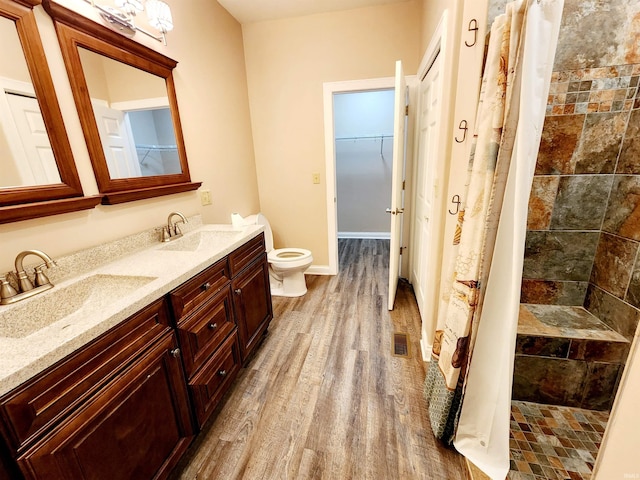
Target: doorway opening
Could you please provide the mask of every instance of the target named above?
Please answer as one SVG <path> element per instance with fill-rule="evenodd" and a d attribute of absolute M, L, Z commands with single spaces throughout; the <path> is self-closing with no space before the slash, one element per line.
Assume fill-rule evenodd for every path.
<path fill-rule="evenodd" d="M 391 194 L 393 138 L 393 123 L 394 89 L 338 93 L 333 95 L 336 174 L 338 239 L 390 239 L 390 229 L 389 218 L 385 210 L 389 205 Z"/>
<path fill-rule="evenodd" d="M 377 240 L 390 238 L 389 209 L 391 199 L 393 138 L 395 77 L 384 78 L 324 83 L 325 148 L 327 188 L 327 228 L 329 259 L 328 274 L 334 275 L 338 273 L 338 238 L 345 239 L 353 238 Z M 404 222 L 402 237 L 408 238 L 409 222 Z M 340 112 L 343 107 L 348 111 Z"/>

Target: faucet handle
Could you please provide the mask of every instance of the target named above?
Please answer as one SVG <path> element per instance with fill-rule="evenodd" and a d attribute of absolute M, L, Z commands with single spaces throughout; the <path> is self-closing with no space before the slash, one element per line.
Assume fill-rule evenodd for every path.
<path fill-rule="evenodd" d="M 170 241 L 171 234 L 168 226 L 163 226 L 161 230 L 160 237 L 160 241 L 162 242 L 166 242 Z"/>
<path fill-rule="evenodd" d="M 18 294 L 15 288 L 11 285 L 7 279 L 7 275 L 0 275 L 0 298 L 3 299 L 10 298 Z"/>
<path fill-rule="evenodd" d="M 43 270 L 47 265 L 48 264 L 44 263 L 34 268 L 35 275 L 34 278 L 34 285 L 37 287 L 50 284 L 50 280 L 48 278 L 44 273 Z"/>
<path fill-rule="evenodd" d="M 181 221 L 177 221 L 174 225 L 174 235 L 175 237 L 179 237 L 183 235 L 178 223 L 184 223 Z"/>

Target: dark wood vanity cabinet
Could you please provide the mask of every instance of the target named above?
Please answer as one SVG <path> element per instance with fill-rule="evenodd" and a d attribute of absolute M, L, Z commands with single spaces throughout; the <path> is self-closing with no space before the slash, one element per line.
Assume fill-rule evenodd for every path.
<path fill-rule="evenodd" d="M 164 478 L 187 447 L 195 433 L 192 425 L 187 389 L 175 334 L 169 324 L 169 314 L 166 300 L 160 299 L 86 346 L 56 364 L 4 397 L 1 406 L 3 436 L 8 442 L 25 479 L 65 479 Z"/>
<path fill-rule="evenodd" d="M 201 427 L 210 416 L 235 379 L 243 363 L 247 363 L 265 334 L 272 316 L 272 308 L 264 236 L 260 234 L 180 286 L 88 344 L 0 398 L 0 480 L 17 477 L 17 469 L 25 479 L 142 479 L 165 478 L 194 437 L 197 426 Z"/>

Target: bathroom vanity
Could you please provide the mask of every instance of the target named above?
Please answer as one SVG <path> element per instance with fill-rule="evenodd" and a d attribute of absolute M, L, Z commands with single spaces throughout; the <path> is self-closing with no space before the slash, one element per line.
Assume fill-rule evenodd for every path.
<path fill-rule="evenodd" d="M 49 345 L 38 359 L 13 362 L 2 366 L 0 409 L 0 478 L 55 479 L 109 478 L 165 478 L 231 386 L 241 367 L 256 351 L 272 317 L 272 309 L 264 237 L 259 227 L 252 226 L 239 231 L 210 228 L 206 225 L 180 239 L 136 253 L 85 275 L 87 280 L 96 276 L 137 275 L 144 269 L 149 282 L 111 301 L 115 306 L 101 308 L 104 318 L 66 336 L 64 332 L 77 326 L 65 324 L 72 318 L 81 318 L 82 309 L 38 330 L 0 340 L 3 347 L 14 343 L 16 350 L 11 354 L 21 356 L 20 345 L 25 345 L 25 356 L 31 354 L 25 343 L 43 341 L 42 335 L 61 345 Z M 25 374 L 31 377 L 14 387 L 9 387 Z M 75 345 L 71 353 L 64 355 L 66 344 Z M 57 295 L 55 287 L 45 295 Z M 128 314 L 133 305 L 136 313 Z"/>

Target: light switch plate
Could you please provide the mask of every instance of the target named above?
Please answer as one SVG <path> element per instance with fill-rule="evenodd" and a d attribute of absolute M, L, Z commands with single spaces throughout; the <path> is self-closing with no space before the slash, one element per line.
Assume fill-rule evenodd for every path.
<path fill-rule="evenodd" d="M 205 206 L 206 205 L 211 205 L 212 203 L 211 194 L 210 190 L 200 190 L 200 193 L 201 205 Z"/>

